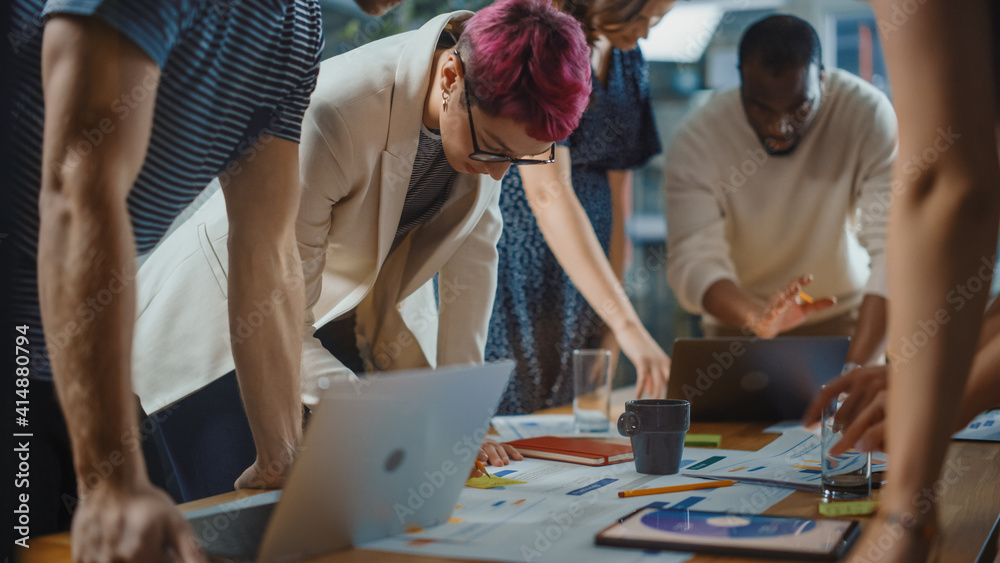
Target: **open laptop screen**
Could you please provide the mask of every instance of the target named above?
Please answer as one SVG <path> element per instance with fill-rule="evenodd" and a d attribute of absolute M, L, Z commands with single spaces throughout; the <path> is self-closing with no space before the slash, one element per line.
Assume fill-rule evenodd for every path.
<path fill-rule="evenodd" d="M 785 337 L 769 339 L 735 337 L 731 338 L 685 338 L 676 340 L 673 347 L 671 375 L 668 387 L 668 398 L 691 401 L 691 421 L 762 421 L 767 422 L 801 418 L 821 386 L 838 375 L 845 361 L 850 339 L 845 337 Z"/>

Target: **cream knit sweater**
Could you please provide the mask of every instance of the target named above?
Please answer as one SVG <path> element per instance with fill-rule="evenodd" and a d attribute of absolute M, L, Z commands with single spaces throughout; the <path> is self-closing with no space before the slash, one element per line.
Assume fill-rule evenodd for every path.
<path fill-rule="evenodd" d="M 814 297 L 837 296 L 838 305 L 809 317 L 812 324 L 857 308 L 866 293 L 886 297 L 885 246 L 892 165 L 896 152 L 896 121 L 892 105 L 881 92 L 848 72 L 827 69 L 823 97 L 818 113 L 795 151 L 785 156 L 768 156 L 747 121 L 737 89 L 718 93 L 688 118 L 674 140 L 664 174 L 668 225 L 668 281 L 684 309 L 701 314 L 704 295 L 713 283 L 727 279 L 764 300 L 799 275 L 814 274 L 814 280 L 807 290 Z M 718 324 L 718 320 L 706 315 L 705 322 Z"/>

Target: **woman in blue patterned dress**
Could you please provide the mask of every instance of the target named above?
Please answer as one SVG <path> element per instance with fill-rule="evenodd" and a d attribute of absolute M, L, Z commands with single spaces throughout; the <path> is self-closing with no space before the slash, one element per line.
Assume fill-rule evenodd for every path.
<path fill-rule="evenodd" d="M 561 6 L 583 23 L 592 48 L 593 98 L 577 129 L 557 151 L 556 162 L 548 165 L 510 169 L 503 181 L 500 202 L 505 228 L 497 247 L 500 255 L 498 289 L 491 319 L 486 351 L 487 360 L 514 358 L 518 363 L 499 408 L 499 414 L 521 414 L 572 401 L 573 385 L 570 358 L 573 349 L 608 347 L 604 342 L 608 330 L 638 370 L 637 392 L 662 397 L 669 374 L 669 358 L 642 326 L 621 285 L 625 261 L 624 208 L 631 195 L 632 171 L 661 150 L 649 100 L 648 69 L 636 42 L 674 5 L 674 0 L 592 0 Z"/>

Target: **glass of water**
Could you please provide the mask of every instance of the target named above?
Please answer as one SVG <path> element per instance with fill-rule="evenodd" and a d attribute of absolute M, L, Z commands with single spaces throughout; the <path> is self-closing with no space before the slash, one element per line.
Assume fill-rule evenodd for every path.
<path fill-rule="evenodd" d="M 612 378 L 611 361 L 611 351 L 602 349 L 575 349 L 572 355 L 574 382 L 574 399 L 573 406 L 575 432 L 607 432 L 610 427 L 609 413 Z"/>
<path fill-rule="evenodd" d="M 835 499 L 868 497 L 871 492 L 871 453 L 851 449 L 837 456 L 830 454 L 830 449 L 841 440 L 843 428 L 834 419 L 841 402 L 835 397 L 824 409 L 822 420 L 821 436 L 822 444 L 822 491 L 825 498 Z"/>

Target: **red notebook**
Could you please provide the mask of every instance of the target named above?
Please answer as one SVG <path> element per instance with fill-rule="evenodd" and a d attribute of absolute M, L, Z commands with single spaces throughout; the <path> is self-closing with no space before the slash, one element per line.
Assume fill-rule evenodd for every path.
<path fill-rule="evenodd" d="M 631 444 L 618 444 L 586 438 L 543 436 L 507 442 L 507 444 L 513 445 L 523 456 L 595 466 L 609 465 L 634 460 Z"/>

